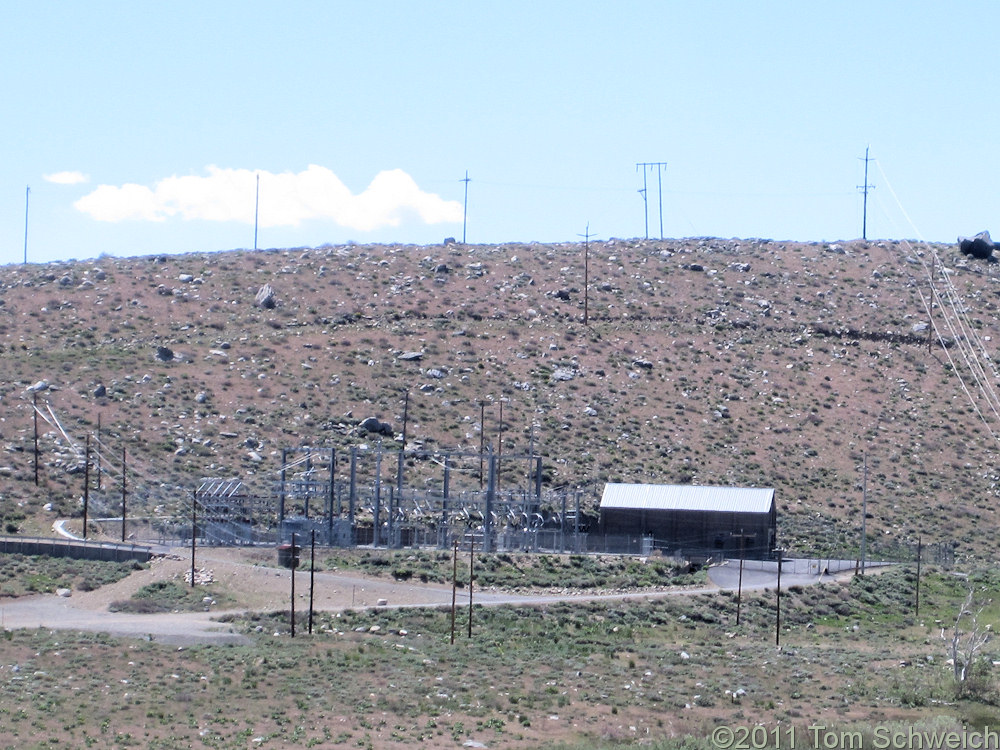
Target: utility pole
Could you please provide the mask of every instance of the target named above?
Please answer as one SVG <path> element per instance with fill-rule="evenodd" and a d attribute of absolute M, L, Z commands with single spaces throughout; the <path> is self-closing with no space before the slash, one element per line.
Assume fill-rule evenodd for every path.
<path fill-rule="evenodd" d="M 928 310 L 929 315 L 928 324 L 928 336 L 927 340 L 928 354 L 932 352 L 933 317 L 933 310 L 935 298 L 935 291 L 934 286 L 936 266 L 936 259 L 932 255 L 931 262 L 931 274 L 929 295 Z"/>
<path fill-rule="evenodd" d="M 864 455 L 863 482 L 863 496 L 862 513 L 860 555 L 860 575 L 865 575 L 867 538 L 866 531 L 867 503 L 867 479 L 868 475 L 867 464 L 867 451 Z"/>
<path fill-rule="evenodd" d="M 126 460 L 127 456 L 125 447 L 123 445 L 122 454 L 122 528 L 121 539 L 123 543 L 126 541 Z"/>
<path fill-rule="evenodd" d="M 499 480 L 500 465 L 502 460 L 503 434 L 503 404 L 505 399 L 502 395 L 499 400 L 499 414 L 498 437 L 498 444 L 497 471 L 497 480 Z"/>
<path fill-rule="evenodd" d="M 376 451 L 376 467 L 373 518 L 373 549 L 378 547 L 381 534 L 381 482 L 382 442 L 380 437 L 379 439 Z"/>
<path fill-rule="evenodd" d="M 96 489 L 99 491 L 103 489 L 102 482 L 101 449 L 101 412 L 98 416 L 96 435 L 95 438 L 97 454 L 96 467 Z"/>
<path fill-rule="evenodd" d="M 29 208 L 30 186 L 26 186 L 25 213 L 24 249 L 24 264 L 27 265 L 28 226 L 28 214 Z"/>
<path fill-rule="evenodd" d="M 867 204 L 868 194 L 871 189 L 874 189 L 874 185 L 869 184 L 868 179 L 868 165 L 871 160 L 869 154 L 870 146 L 867 146 L 864 161 L 865 165 L 864 174 L 864 184 L 856 187 L 863 192 L 863 229 L 862 236 L 863 240 L 867 240 Z"/>
<path fill-rule="evenodd" d="M 648 210 L 647 187 L 645 165 L 636 164 L 636 169 L 638 170 L 640 166 L 643 166 L 643 186 L 639 191 L 640 194 L 644 202 L 644 212 L 645 238 L 649 239 L 648 224 Z"/>
<path fill-rule="evenodd" d="M 32 392 L 34 436 L 33 443 L 34 467 L 34 483 L 36 487 L 39 485 L 39 459 L 38 436 L 38 419 L 37 392 Z"/>
<path fill-rule="evenodd" d="M 776 594 L 776 634 L 775 639 L 776 647 L 780 647 L 780 614 L 781 592 L 781 580 L 782 564 L 784 549 L 777 549 L 776 551 L 778 558 Z"/>
<path fill-rule="evenodd" d="M 918 535 L 917 550 L 916 585 L 915 590 L 915 616 L 919 617 L 920 595 L 921 560 L 922 554 L 922 539 Z"/>
<path fill-rule="evenodd" d="M 741 528 L 740 535 L 740 564 L 738 580 L 737 608 L 736 619 L 736 626 L 740 624 L 742 589 L 742 585 L 745 554 L 745 537 L 743 528 Z"/>
<path fill-rule="evenodd" d="M 663 240 L 663 217 L 662 194 L 662 168 L 657 168 L 658 182 L 658 189 L 659 211 L 659 219 L 660 239 Z"/>
<path fill-rule="evenodd" d="M 455 641 L 456 617 L 457 572 L 458 552 L 458 541 L 457 538 L 453 540 L 453 569 L 452 592 L 451 615 L 451 632 L 450 643 L 453 645 Z"/>
<path fill-rule="evenodd" d="M 290 634 L 293 639 L 295 636 L 295 572 L 297 559 L 296 552 L 296 533 L 292 531 L 291 538 L 291 580 L 290 603 Z"/>
<path fill-rule="evenodd" d="M 191 547 L 191 588 L 194 588 L 196 584 L 196 540 L 197 518 L 196 505 L 197 507 L 197 490 L 194 491 L 192 499 L 192 524 Z"/>
<path fill-rule="evenodd" d="M 469 602 L 468 625 L 468 638 L 472 639 L 473 625 L 473 589 L 474 567 L 474 549 L 475 539 L 474 534 L 470 534 L 469 582 Z M 484 527 L 484 541 L 485 539 L 485 529 Z"/>
<path fill-rule="evenodd" d="M 468 174 L 468 170 L 466 170 L 465 177 L 461 181 L 465 183 L 464 188 L 463 219 L 463 231 L 462 240 L 463 246 L 466 242 L 467 213 L 468 197 L 468 185 L 470 181 Z"/>
<path fill-rule="evenodd" d="M 89 502 L 89 478 L 90 456 L 90 436 L 89 432 L 86 436 L 84 479 L 83 514 L 83 537 L 86 541 L 87 535 L 88 516 Z"/>
<path fill-rule="evenodd" d="M 480 425 L 481 429 L 481 434 L 479 460 L 479 478 L 480 490 L 483 490 L 484 478 L 484 461 L 485 439 L 485 425 L 484 421 L 485 415 L 485 400 L 481 399 L 480 401 L 481 413 Z"/>
<path fill-rule="evenodd" d="M 314 608 L 314 589 L 315 581 L 314 577 L 315 571 L 315 555 L 316 539 L 315 528 L 311 532 L 310 578 L 309 607 L 308 632 L 311 636 L 313 632 Z"/>
<path fill-rule="evenodd" d="M 591 236 L 589 232 L 589 221 L 586 226 L 585 234 L 579 236 L 585 237 L 584 268 L 584 315 L 583 322 L 586 327 L 589 323 L 589 317 L 588 313 L 589 303 L 589 240 Z"/>
<path fill-rule="evenodd" d="M 641 191 L 646 209 L 645 234 L 646 239 L 649 239 L 648 220 L 648 210 L 647 191 L 646 170 L 655 168 L 657 172 L 660 235 L 660 239 L 663 240 L 663 213 L 662 190 L 662 170 L 666 168 L 668 162 L 652 162 L 650 163 L 636 163 L 636 169 L 642 168 L 643 172 L 643 187 Z"/>
<path fill-rule="evenodd" d="M 398 458 L 397 473 L 397 480 L 396 493 L 400 502 L 402 502 L 404 463 L 404 455 L 406 446 L 407 438 L 408 404 L 409 398 L 409 391 L 406 391 L 404 401 L 403 425 L 402 436 L 402 442 Z"/>
<path fill-rule="evenodd" d="M 254 233 L 254 250 L 258 250 L 258 228 L 259 206 L 259 187 L 260 177 L 258 172 L 256 178 L 255 214 Z"/>

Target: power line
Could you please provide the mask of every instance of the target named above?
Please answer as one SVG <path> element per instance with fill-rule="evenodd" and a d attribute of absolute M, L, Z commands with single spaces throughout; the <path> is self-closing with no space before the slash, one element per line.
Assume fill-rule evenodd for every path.
<path fill-rule="evenodd" d="M 975 413 L 992 439 L 1000 442 L 1000 428 L 994 428 L 1000 420 L 1000 396 L 993 385 L 1000 377 L 1000 373 L 969 315 L 969 309 L 948 273 L 934 274 L 934 265 L 942 265 L 936 249 L 924 241 L 919 231 L 907 213 L 878 161 L 873 159 L 878 166 L 882 179 L 903 215 L 927 250 L 932 260 L 930 268 L 921 254 L 912 252 L 913 248 L 907 240 L 901 240 L 911 251 L 911 257 L 917 258 L 930 284 L 930 294 L 928 298 L 918 287 L 917 292 L 923 304 L 935 336 L 942 345 L 942 351 Z M 959 356 L 952 357 L 952 347 L 947 346 L 945 334 L 949 335 Z M 932 316 L 934 303 L 941 312 L 938 319 Z M 939 318 L 945 330 L 939 328 Z"/>

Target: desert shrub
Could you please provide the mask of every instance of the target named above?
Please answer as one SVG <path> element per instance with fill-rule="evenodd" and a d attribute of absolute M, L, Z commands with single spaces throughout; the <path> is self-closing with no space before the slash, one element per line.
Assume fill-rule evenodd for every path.
<path fill-rule="evenodd" d="M 58 588 L 76 588 L 82 591 L 89 591 L 125 578 L 134 571 L 143 567 L 140 563 L 131 561 L 122 563 L 35 555 L 12 554 L 0 556 L 0 584 L 8 596 L 18 596 L 28 593 L 44 593 L 53 592 Z"/>
<path fill-rule="evenodd" d="M 109 611 L 143 614 L 174 611 L 198 611 L 206 608 L 205 597 L 210 595 L 216 603 L 229 598 L 207 587 L 199 586 L 193 588 L 175 581 L 157 581 L 141 588 L 129 599 L 112 602 L 109 606 Z"/>

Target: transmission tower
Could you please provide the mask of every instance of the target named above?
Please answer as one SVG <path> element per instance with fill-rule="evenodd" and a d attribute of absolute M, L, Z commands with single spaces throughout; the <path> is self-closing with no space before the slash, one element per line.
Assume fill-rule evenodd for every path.
<path fill-rule="evenodd" d="M 24 242 L 24 264 L 27 265 L 28 232 L 28 216 L 30 192 L 30 186 L 26 186 L 25 197 L 25 219 Z"/>
<path fill-rule="evenodd" d="M 468 193 L 468 185 L 470 181 L 467 170 L 466 170 L 464 179 L 460 180 L 464 183 L 463 224 L 462 244 L 466 244 L 466 227 L 467 215 Z"/>
<path fill-rule="evenodd" d="M 869 154 L 870 146 L 866 146 L 866 152 L 863 160 L 865 164 L 864 175 L 864 184 L 856 187 L 863 192 L 863 227 L 862 236 L 863 240 L 867 240 L 867 204 L 868 194 L 870 190 L 874 189 L 874 185 L 869 184 L 868 179 L 868 166 L 869 162 L 874 160 L 869 158 Z"/>
<path fill-rule="evenodd" d="M 585 326 L 589 325 L 589 317 L 588 313 L 589 303 L 589 242 L 593 235 L 589 231 L 589 221 L 586 226 L 585 234 L 577 235 L 584 237 L 585 241 L 584 254 L 584 311 L 583 322 Z"/>
<path fill-rule="evenodd" d="M 258 227 L 259 205 L 259 172 L 256 176 L 255 208 L 254 235 L 254 250 L 258 250 Z"/>
<path fill-rule="evenodd" d="M 643 174 L 643 188 L 639 191 L 643 198 L 644 202 L 645 224 L 645 238 L 649 240 L 648 217 L 647 182 L 647 170 L 651 170 L 655 168 L 657 171 L 657 180 L 659 211 L 660 239 L 663 240 L 663 214 L 662 191 L 662 170 L 666 168 L 667 162 L 653 162 L 651 163 L 637 163 L 636 168 L 637 172 L 641 167 Z"/>

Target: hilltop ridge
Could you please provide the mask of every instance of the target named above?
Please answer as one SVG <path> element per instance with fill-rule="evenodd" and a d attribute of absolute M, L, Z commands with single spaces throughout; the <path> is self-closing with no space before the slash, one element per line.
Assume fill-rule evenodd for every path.
<path fill-rule="evenodd" d="M 202 476 L 233 476 L 252 481 L 276 469 L 281 448 L 305 445 L 342 448 L 374 439 L 357 425 L 368 416 L 390 425 L 384 443 L 398 447 L 405 395 L 409 391 L 407 449 L 479 451 L 481 414 L 485 415 L 485 443 L 499 447 L 498 402 L 503 397 L 503 453 L 536 451 L 545 458 L 545 486 L 581 486 L 592 505 L 606 480 L 776 487 L 780 542 L 794 553 L 846 550 L 857 544 L 865 455 L 870 540 L 954 544 L 961 555 L 991 556 L 997 500 L 996 442 L 974 410 L 940 342 L 928 346 L 924 260 L 937 252 L 985 342 L 998 340 L 997 266 L 963 257 L 951 246 L 885 242 L 804 243 L 696 238 L 591 242 L 585 255 L 583 243 L 419 246 L 360 245 L 143 257 L 0 267 L 0 515 L 6 532 L 45 533 L 51 517 L 77 514 L 83 474 L 78 446 L 99 424 L 107 452 L 128 451 L 142 477 L 167 486 L 190 487 Z M 34 487 L 32 393 L 54 421 L 41 423 L 40 487 Z M 257 298 L 266 284 L 274 296 Z"/>

